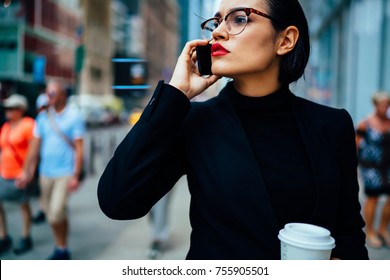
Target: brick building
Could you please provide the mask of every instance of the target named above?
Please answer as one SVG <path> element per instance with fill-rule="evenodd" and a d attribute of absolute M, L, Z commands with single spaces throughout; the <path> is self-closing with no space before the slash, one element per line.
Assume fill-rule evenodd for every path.
<path fill-rule="evenodd" d="M 76 31 L 81 22 L 81 15 L 77 0 L 13 0 L 8 8 L 0 7 L 0 76 L 1 88 L 3 97 L 15 91 L 25 95 L 32 101 L 42 88 L 43 84 L 49 78 L 54 77 L 62 79 L 72 87 L 75 81 L 74 68 L 74 54 L 77 44 Z"/>

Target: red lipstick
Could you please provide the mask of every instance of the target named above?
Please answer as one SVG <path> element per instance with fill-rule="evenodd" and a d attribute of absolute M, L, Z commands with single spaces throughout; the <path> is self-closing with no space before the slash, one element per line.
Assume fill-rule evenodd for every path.
<path fill-rule="evenodd" d="M 229 51 L 225 49 L 222 45 L 218 43 L 214 43 L 213 45 L 212 43 L 211 50 L 212 56 L 221 56 L 225 55 L 229 53 Z"/>

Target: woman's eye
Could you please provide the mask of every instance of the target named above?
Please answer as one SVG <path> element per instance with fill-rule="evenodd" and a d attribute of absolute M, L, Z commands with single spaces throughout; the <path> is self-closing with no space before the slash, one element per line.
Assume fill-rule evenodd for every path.
<path fill-rule="evenodd" d="M 234 24 L 240 25 L 241 24 L 245 24 L 247 22 L 247 18 L 244 16 L 237 16 L 232 20 L 234 20 Z"/>

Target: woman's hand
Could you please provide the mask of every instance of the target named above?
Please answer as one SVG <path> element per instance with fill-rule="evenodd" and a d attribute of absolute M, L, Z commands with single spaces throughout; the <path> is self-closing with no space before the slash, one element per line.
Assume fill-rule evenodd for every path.
<path fill-rule="evenodd" d="M 27 172 L 23 171 L 22 172 L 15 180 L 15 184 L 17 188 L 22 189 L 26 188 L 29 182 L 31 181 L 33 176 L 29 175 Z"/>
<path fill-rule="evenodd" d="M 208 77 L 202 77 L 196 65 L 196 57 L 195 50 L 196 46 L 204 46 L 208 44 L 208 40 L 194 40 L 187 43 L 178 59 L 173 75 L 169 84 L 175 87 L 180 90 L 190 99 L 198 95 L 216 82 L 220 77 L 215 75 L 211 75 Z"/>

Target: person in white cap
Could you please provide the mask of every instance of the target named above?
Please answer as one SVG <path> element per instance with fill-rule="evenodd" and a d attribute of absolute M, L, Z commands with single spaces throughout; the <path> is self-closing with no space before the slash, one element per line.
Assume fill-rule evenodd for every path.
<path fill-rule="evenodd" d="M 30 141 L 33 136 L 34 118 L 23 116 L 28 107 L 28 102 L 24 96 L 18 94 L 14 94 L 3 101 L 3 106 L 7 120 L 1 128 L 0 141 L 0 145 L 1 153 L 0 158 L 1 162 L 0 169 L 0 254 L 10 250 L 12 246 L 12 240 L 7 231 L 6 214 L 3 205 L 4 200 L 19 203 L 22 216 L 22 224 L 23 222 L 21 237 L 19 241 L 13 248 L 15 254 L 22 254 L 32 249 L 33 245 L 30 234 L 31 212 L 29 202 L 31 194 L 31 185 L 22 188 L 15 185 L 15 179 L 23 172 L 23 167 Z"/>
<path fill-rule="evenodd" d="M 47 95 L 46 93 L 42 93 L 37 97 L 36 102 L 36 107 L 37 113 L 39 113 L 44 110 L 48 108 L 49 104 L 49 100 Z"/>

